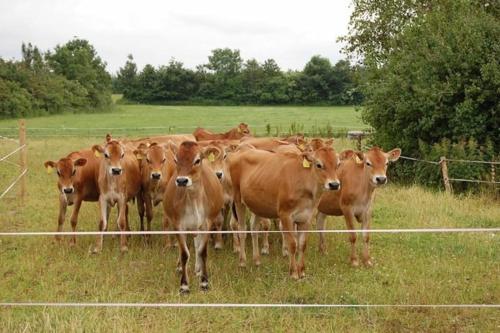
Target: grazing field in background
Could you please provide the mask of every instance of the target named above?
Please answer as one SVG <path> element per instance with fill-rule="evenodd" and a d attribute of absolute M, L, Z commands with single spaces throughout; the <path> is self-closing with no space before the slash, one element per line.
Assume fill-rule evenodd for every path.
<path fill-rule="evenodd" d="M 208 256 L 211 290 L 206 293 L 199 291 L 197 278 L 191 275 L 191 295 L 178 295 L 179 279 L 175 271 L 177 249 L 164 249 L 161 237 L 153 235 L 153 243 L 147 247 L 139 236 L 131 237 L 129 253 L 120 255 L 118 239 L 106 236 L 102 255 L 89 255 L 95 237 L 78 237 L 76 247 L 69 247 L 67 238 L 59 245 L 50 237 L 0 238 L 0 301 L 96 302 L 287 303 L 385 304 L 500 304 L 500 235 L 489 233 L 475 234 L 372 234 L 373 269 L 351 268 L 348 262 L 349 247 L 346 234 L 327 234 L 328 255 L 320 255 L 317 249 L 317 235 L 309 235 L 309 245 L 306 254 L 306 278 L 298 283 L 288 278 L 288 259 L 281 257 L 280 235 L 271 235 L 271 252 L 257 268 L 249 261 L 246 269 L 238 268 L 238 257 L 232 253 L 229 237 L 222 251 L 217 252 L 210 247 Z M 210 309 L 144 309 L 0 308 L 0 331 L 135 331 L 240 330 L 244 329 L 290 331 L 496 331 L 500 324 L 498 310 L 492 309 Z M 341 125 L 348 129 L 364 127 L 353 108 L 317 107 L 191 107 L 124 105 L 107 114 L 60 115 L 52 117 L 28 119 L 28 196 L 24 207 L 20 206 L 13 192 L 0 202 L 0 231 L 55 231 L 58 206 L 55 174 L 47 175 L 43 167 L 43 161 L 58 159 L 69 152 L 103 142 L 106 131 L 60 131 L 58 136 L 37 136 L 29 127 L 67 127 L 76 128 L 99 127 L 173 127 L 172 132 L 180 133 L 182 127 L 215 126 L 215 130 L 226 130 L 244 120 L 261 135 L 265 134 L 267 123 L 288 130 L 294 122 L 310 126 Z M 377 191 L 372 228 L 500 227 L 500 208 L 498 203 L 484 197 L 467 196 L 457 197 L 412 186 L 406 187 L 391 184 Z M 98 212 L 96 203 L 83 203 L 77 230 L 97 230 Z M 1 163 L 0 168 L 0 185 L 3 189 L 19 170 L 13 165 Z M 134 136 L 163 133 L 155 130 L 141 131 L 131 130 L 111 134 Z M 328 228 L 345 229 L 343 218 L 329 218 Z M 130 222 L 132 230 L 138 230 L 137 210 L 131 203 Z M 160 231 L 162 208 L 156 206 L 153 228 Z M 0 156 L 15 148 L 15 144 L 1 140 Z M 353 146 L 352 142 L 339 138 L 334 142 L 337 150 Z M 1 128 L 17 126 L 16 120 L 0 121 Z M 114 231 L 116 212 L 113 212 L 109 228 Z M 65 230 L 70 230 L 69 208 Z M 5 130 L 0 130 L 0 135 L 15 135 Z M 247 242 L 249 259 L 251 242 Z M 191 256 L 191 273 L 195 262 Z"/>

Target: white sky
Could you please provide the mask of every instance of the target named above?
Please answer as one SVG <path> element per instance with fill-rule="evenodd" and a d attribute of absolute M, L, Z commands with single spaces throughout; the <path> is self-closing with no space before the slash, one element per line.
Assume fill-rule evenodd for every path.
<path fill-rule="evenodd" d="M 125 63 L 127 54 L 132 53 L 140 69 L 148 63 L 155 66 L 167 63 L 172 57 L 180 61 L 190 68 L 206 63 L 211 49 L 227 47 L 240 50 L 244 59 L 254 58 L 262 62 L 268 58 L 274 58 L 282 69 L 301 69 L 310 57 L 317 54 L 327 57 L 333 62 L 343 58 L 339 51 L 341 47 L 336 41 L 337 37 L 346 33 L 348 20 L 351 12 L 350 0 L 311 0 L 293 1 L 253 0 L 249 1 L 225 0 L 130 1 L 84 0 L 0 0 L 0 57 L 5 59 L 20 58 L 21 42 L 31 42 L 43 50 L 47 50 L 76 36 L 87 39 L 94 45 L 102 59 L 108 63 L 108 70 L 114 72 Z"/>

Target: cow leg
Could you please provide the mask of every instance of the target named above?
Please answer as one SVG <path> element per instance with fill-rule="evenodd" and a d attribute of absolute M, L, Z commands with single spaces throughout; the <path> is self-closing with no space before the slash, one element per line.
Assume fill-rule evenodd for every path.
<path fill-rule="evenodd" d="M 239 235 L 238 233 L 240 246 L 239 257 L 239 266 L 241 267 L 245 267 L 246 265 L 246 254 L 245 247 L 246 233 L 240 232 L 242 231 L 246 231 L 246 222 L 245 220 L 246 208 L 241 202 L 239 203 L 235 203 L 238 222 L 238 230 L 240 231 Z"/>
<path fill-rule="evenodd" d="M 309 230 L 311 225 L 308 221 L 307 223 L 297 223 L 297 227 L 298 233 L 297 232 L 298 250 L 298 270 L 299 278 L 304 278 L 305 276 L 305 252 L 307 244 L 307 233 L 302 231 Z"/>
<path fill-rule="evenodd" d="M 146 212 L 147 224 L 147 231 L 151 231 L 151 224 L 153 217 L 153 209 L 152 200 L 151 196 L 148 194 L 144 196 L 145 208 Z M 144 235 L 146 236 L 145 238 L 148 243 L 149 243 L 151 238 L 150 236 L 152 235 Z M 141 224 L 141 228 L 143 228 L 142 222 Z"/>
<path fill-rule="evenodd" d="M 123 197 L 118 203 L 118 226 L 120 231 L 127 231 L 127 215 L 128 207 L 127 203 Z M 127 235 L 120 235 L 120 251 L 122 252 L 126 252 L 128 251 L 127 242 Z"/>
<path fill-rule="evenodd" d="M 355 217 L 352 212 L 351 210 L 346 210 L 343 212 L 345 218 L 347 229 L 353 231 L 350 234 L 351 251 L 350 258 L 351 264 L 354 268 L 359 266 L 359 262 L 358 257 L 356 253 L 356 242 L 357 236 L 355 231 L 354 222 Z"/>
<path fill-rule="evenodd" d="M 269 231 L 270 229 L 271 221 L 268 219 L 262 219 L 261 222 L 261 227 L 263 231 L 266 231 L 265 233 L 262 234 L 263 242 L 262 251 L 261 249 L 261 254 L 265 255 L 269 254 L 269 234 L 267 231 Z"/>
<path fill-rule="evenodd" d="M 368 267 L 372 267 L 373 263 L 370 254 L 370 250 L 369 246 L 370 236 L 369 232 L 371 224 L 371 212 L 368 211 L 363 214 L 361 218 L 362 218 L 363 239 L 364 243 L 363 250 L 363 261 L 364 265 Z"/>
<path fill-rule="evenodd" d="M 180 293 L 182 294 L 189 293 L 189 286 L 187 270 L 187 266 L 190 255 L 186 240 L 186 234 L 176 234 L 177 241 L 178 241 L 180 265 L 181 269 L 181 280 Z M 177 226 L 174 230 L 181 231 Z"/>
<path fill-rule="evenodd" d="M 99 206 L 101 214 L 101 218 L 99 224 L 99 231 L 103 231 L 107 230 L 107 226 L 109 215 L 110 208 L 108 204 L 105 199 L 100 198 L 99 201 Z M 97 236 L 97 237 L 95 246 L 93 250 L 93 253 L 98 253 L 102 251 L 103 241 L 103 235 L 101 234 Z"/>
<path fill-rule="evenodd" d="M 287 242 L 285 234 L 283 232 L 283 227 L 281 220 L 280 219 L 278 223 L 279 225 L 279 230 L 282 231 L 281 235 L 282 239 L 282 256 L 284 257 L 288 256 L 288 250 L 286 242 L 287 244 Z"/>
<path fill-rule="evenodd" d="M 260 228 L 260 217 L 258 217 L 254 214 L 251 214 L 250 223 L 250 230 L 252 231 L 251 236 L 252 242 L 253 260 L 255 265 L 257 266 L 261 265 L 259 248 L 259 244 L 258 240 L 259 236 L 258 234 L 253 232 L 254 231 L 258 231 Z"/>
<path fill-rule="evenodd" d="M 63 194 L 60 194 L 59 199 L 60 205 L 59 210 L 58 223 L 57 232 L 62 232 L 63 230 L 63 226 L 68 205 L 66 200 Z M 62 241 L 61 240 L 61 236 L 57 235 L 56 234 L 55 239 L 58 242 Z"/>
<path fill-rule="evenodd" d="M 146 195 L 141 193 L 139 193 L 136 197 L 137 203 L 136 201 L 140 223 L 140 231 L 144 231 L 144 221 L 145 209 L 145 205 Z"/>
<path fill-rule="evenodd" d="M 166 249 L 170 248 L 172 247 L 171 236 L 172 235 L 165 234 L 164 237 L 165 245 L 164 245 Z M 166 213 L 163 219 L 163 231 L 168 231 L 170 223 L 167 216 L 166 217 Z"/>
<path fill-rule="evenodd" d="M 221 211 L 214 223 L 215 229 L 214 227 L 215 230 L 220 232 L 221 231 L 223 226 L 224 218 L 222 211 Z M 220 233 L 218 233 L 214 235 L 215 243 L 214 248 L 217 249 L 222 249 L 223 247 L 223 241 L 222 234 Z"/>
<path fill-rule="evenodd" d="M 208 282 L 207 261 L 207 256 L 209 236 L 208 234 L 200 234 L 195 237 L 196 262 L 195 267 L 196 273 L 200 278 L 200 288 L 205 291 L 209 288 Z"/>
<path fill-rule="evenodd" d="M 316 222 L 316 227 L 318 231 L 322 231 L 325 230 L 326 215 L 322 213 L 318 212 Z M 319 232 L 319 252 L 323 254 L 326 254 L 326 250 L 325 237 L 323 232 Z"/>
<path fill-rule="evenodd" d="M 296 280 L 299 278 L 296 260 L 296 254 L 297 244 L 294 233 L 295 234 L 293 222 L 289 215 L 282 214 L 280 217 L 282 226 L 282 233 L 284 234 L 287 244 L 289 255 L 290 262 L 289 267 L 289 272 L 292 279 Z"/>
<path fill-rule="evenodd" d="M 240 245 L 239 238 L 238 234 L 235 232 L 233 234 L 232 232 L 233 242 L 233 253 L 239 253 L 240 249 Z M 237 221 L 231 213 L 230 220 L 230 226 L 232 231 L 237 231 L 238 229 L 238 223 Z"/>
<path fill-rule="evenodd" d="M 72 231 L 76 233 L 76 230 L 78 218 L 79 211 L 81 207 L 82 201 L 81 197 L 77 195 L 74 205 L 73 211 L 71 217 L 71 221 Z M 76 235 L 73 235 L 70 240 L 70 245 L 72 246 L 76 244 Z"/>

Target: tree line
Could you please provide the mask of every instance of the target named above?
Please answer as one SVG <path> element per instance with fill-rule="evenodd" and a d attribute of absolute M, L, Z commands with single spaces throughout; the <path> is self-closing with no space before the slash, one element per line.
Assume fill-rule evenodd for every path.
<path fill-rule="evenodd" d="M 22 45 L 22 59 L 18 61 L 0 59 L 0 118 L 15 117 L 23 117 L 50 114 L 55 114 L 70 110 L 76 111 L 81 110 L 89 111 L 106 110 L 111 104 L 111 77 L 105 68 L 106 64 L 101 59 L 94 48 L 88 41 L 81 39 L 74 39 L 63 45 L 58 45 L 52 50 L 45 52 L 41 51 L 30 43 Z"/>
<path fill-rule="evenodd" d="M 354 0 L 354 9 L 349 25 L 349 33 L 340 39 L 346 43 L 345 51 L 354 57 L 362 59 L 364 69 L 363 82 L 359 85 L 364 98 L 362 110 L 363 120 L 375 129 L 373 142 L 386 148 L 401 147 L 405 155 L 437 160 L 442 156 L 450 158 L 476 160 L 500 160 L 500 2 L 496 0 L 400 0 Z M 427 184 L 441 184 L 440 176 L 433 165 L 410 162 L 397 164 L 396 173 L 409 181 L 420 181 Z M 455 178 L 482 179 L 489 180 L 490 165 L 450 163 L 450 175 Z M 456 183 L 455 189 L 466 189 L 470 184 Z"/>
<path fill-rule="evenodd" d="M 273 58 L 261 63 L 254 59 L 243 61 L 239 50 L 225 48 L 213 50 L 209 56 L 207 64 L 198 65 L 195 70 L 184 67 L 183 63 L 175 60 L 157 68 L 148 64 L 140 72 L 131 54 L 126 63 L 119 70 L 113 81 L 114 92 L 122 93 L 125 99 L 142 103 L 188 103 L 211 104 L 327 104 L 337 105 L 360 104 L 362 97 L 357 86 L 362 70 L 361 66 L 353 66 L 348 60 L 340 60 L 334 65 L 326 58 L 317 55 L 311 58 L 302 71 L 283 71 Z"/>

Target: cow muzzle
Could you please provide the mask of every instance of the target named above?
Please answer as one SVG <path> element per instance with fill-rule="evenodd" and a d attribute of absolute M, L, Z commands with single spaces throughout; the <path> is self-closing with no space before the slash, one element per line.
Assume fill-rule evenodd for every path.
<path fill-rule="evenodd" d="M 160 180 L 162 176 L 161 172 L 152 172 L 151 175 L 151 179 L 156 180 Z"/>
<path fill-rule="evenodd" d="M 72 194 L 74 192 L 74 188 L 72 186 L 70 187 L 64 187 L 63 189 L 63 193 L 66 194 Z"/>
<path fill-rule="evenodd" d="M 110 169 L 111 173 L 113 176 L 117 176 L 122 174 L 122 168 L 118 167 L 111 167 Z"/>
<path fill-rule="evenodd" d="M 215 173 L 218 179 L 221 180 L 223 178 L 224 174 L 222 171 L 216 171 Z"/>
<path fill-rule="evenodd" d="M 192 180 L 188 177 L 177 177 L 176 180 L 176 186 L 181 187 L 188 187 L 192 185 Z"/>
<path fill-rule="evenodd" d="M 325 184 L 325 188 L 328 190 L 336 191 L 340 189 L 340 182 L 337 180 L 333 181 L 329 181 Z"/>
<path fill-rule="evenodd" d="M 385 185 L 387 182 L 387 178 L 386 176 L 378 175 L 373 177 L 372 181 L 376 186 L 381 185 Z"/>

